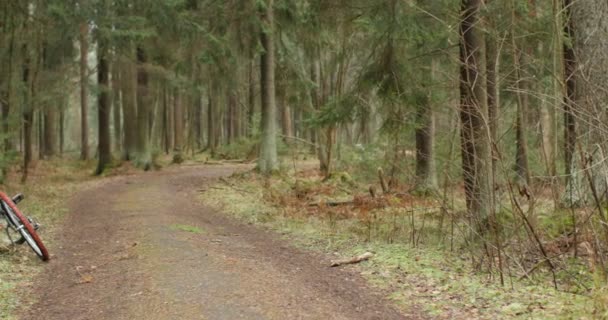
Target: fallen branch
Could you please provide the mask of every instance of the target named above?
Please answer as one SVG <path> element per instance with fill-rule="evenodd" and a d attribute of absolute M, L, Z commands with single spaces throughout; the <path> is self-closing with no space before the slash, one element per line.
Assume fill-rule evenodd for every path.
<path fill-rule="evenodd" d="M 360 262 L 368 260 L 374 256 L 374 254 L 370 252 L 367 252 L 363 254 L 349 259 L 340 260 L 336 260 L 331 262 L 331 267 L 335 267 L 344 265 L 349 264 L 353 264 L 360 263 Z"/>
<path fill-rule="evenodd" d="M 233 184 L 229 182 L 229 181 L 222 177 L 218 179 L 220 180 L 220 181 L 227 185 L 227 186 L 240 193 L 245 193 L 250 194 L 251 192 L 247 190 L 241 189 L 237 187 Z"/>
<path fill-rule="evenodd" d="M 250 160 L 252 159 L 226 159 L 221 161 L 222 163 L 235 164 L 246 164 L 254 162 L 254 161 L 258 159 L 256 159 Z"/>
<path fill-rule="evenodd" d="M 254 162 L 258 159 L 253 158 L 255 159 L 233 159 L 213 160 L 206 160 L 203 164 L 210 165 L 214 165 L 235 164 L 249 164 Z"/>
<path fill-rule="evenodd" d="M 313 207 L 327 206 L 332 207 L 347 205 L 352 205 L 356 202 L 353 200 L 348 200 L 344 201 L 329 201 L 319 202 L 309 203 L 308 206 Z"/>

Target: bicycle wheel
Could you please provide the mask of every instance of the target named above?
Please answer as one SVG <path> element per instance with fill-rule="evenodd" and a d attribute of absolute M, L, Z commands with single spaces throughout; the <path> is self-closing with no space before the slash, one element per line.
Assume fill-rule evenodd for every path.
<path fill-rule="evenodd" d="M 49 256 L 48 252 L 34 228 L 29 221 L 19 210 L 10 197 L 9 197 L 4 193 L 0 192 L 0 200 L 2 203 L 4 210 L 16 229 L 22 236 L 28 244 L 39 257 L 42 261 L 49 261 Z"/>

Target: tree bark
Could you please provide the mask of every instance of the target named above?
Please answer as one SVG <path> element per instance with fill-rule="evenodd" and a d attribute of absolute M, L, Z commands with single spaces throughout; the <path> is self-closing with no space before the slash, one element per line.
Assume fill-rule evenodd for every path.
<path fill-rule="evenodd" d="M 98 65 L 97 69 L 98 79 L 98 83 L 100 90 L 98 98 L 98 153 L 98 165 L 95 173 L 98 175 L 102 174 L 111 163 L 112 158 L 111 151 L 110 113 L 111 110 L 109 89 L 109 70 L 107 54 L 108 54 L 108 50 L 104 41 L 100 41 L 98 44 L 98 48 L 97 52 L 98 56 Z"/>
<path fill-rule="evenodd" d="M 497 44 L 495 39 L 491 37 L 486 37 L 486 69 L 487 79 L 486 77 L 487 89 L 488 117 L 488 123 L 490 132 L 491 146 L 497 143 L 499 104 L 499 85 L 498 81 L 499 61 L 499 53 L 497 49 Z M 495 181 L 497 168 L 497 156 L 495 148 L 491 148 L 492 162 L 492 170 Z"/>
<path fill-rule="evenodd" d="M 208 101 L 207 123 L 208 135 L 207 144 L 207 148 L 210 152 L 212 156 L 216 154 L 215 153 L 218 143 L 217 131 L 216 127 L 219 125 L 216 121 L 217 105 L 216 107 L 217 95 L 217 85 L 213 82 L 210 86 Z"/>
<path fill-rule="evenodd" d="M 67 103 L 68 99 L 66 96 L 62 102 L 63 106 L 59 112 L 59 152 L 61 156 L 64 154 L 65 148 L 65 111 L 64 107 L 68 105 Z"/>
<path fill-rule="evenodd" d="M 117 153 L 122 149 L 123 140 L 122 142 L 122 112 L 121 93 L 120 82 L 121 84 L 120 75 L 121 73 L 118 69 L 118 64 L 113 62 L 112 78 L 111 82 L 112 90 L 112 108 L 114 136 L 114 147 Z"/>
<path fill-rule="evenodd" d="M 255 81 L 255 60 L 254 55 L 252 52 L 250 55 L 250 59 L 248 75 L 248 99 L 247 122 L 247 131 L 249 136 L 252 136 L 254 131 L 253 129 L 254 127 L 253 118 L 255 111 L 255 101 L 256 96 L 255 92 L 256 88 Z"/>
<path fill-rule="evenodd" d="M 283 92 L 281 94 L 281 119 L 282 131 L 284 138 L 285 142 L 289 142 L 289 138 L 293 136 L 293 127 L 292 122 L 291 109 L 288 102 L 286 88 L 283 88 Z"/>
<path fill-rule="evenodd" d="M 576 83 L 576 61 L 574 49 L 571 43 L 566 41 L 563 48 L 564 60 L 564 78 L 566 85 L 566 93 L 564 97 L 564 141 L 565 145 L 564 148 L 566 184 L 568 184 L 574 159 L 574 155 L 576 144 L 576 124 L 574 111 L 574 107 Z M 565 15 L 564 34 L 568 36 L 573 42 L 574 36 L 572 13 L 572 0 L 564 0 L 564 11 Z"/>
<path fill-rule="evenodd" d="M 198 89 L 195 94 L 194 111 L 193 118 L 194 116 L 193 122 L 194 126 L 195 146 L 198 152 L 203 146 L 203 136 L 202 117 L 204 105 L 203 104 L 203 99 L 202 95 Z"/>
<path fill-rule="evenodd" d="M 426 194 L 432 192 L 437 189 L 437 179 L 435 169 L 434 144 L 435 124 L 435 119 L 433 109 L 427 100 L 423 105 L 418 106 L 416 117 L 417 119 L 417 124 L 415 132 L 416 148 L 416 169 L 417 185 L 416 189 L 420 192 Z"/>
<path fill-rule="evenodd" d="M 79 41 L 80 45 L 80 94 L 81 116 L 81 149 L 80 160 L 88 160 L 89 156 L 88 130 L 88 39 L 87 41 L 88 33 L 88 23 L 82 23 L 80 27 Z"/>
<path fill-rule="evenodd" d="M 15 57 L 15 31 L 16 27 L 13 22 L 13 18 L 10 16 L 10 38 L 8 47 L 8 72 L 7 76 L 6 99 L 6 103 L 2 103 L 2 116 L 4 135 L 4 151 L 7 152 L 11 150 L 12 146 L 10 134 L 10 110 L 12 106 L 13 102 L 13 65 Z M 3 177 L 4 177 L 6 172 L 3 172 Z"/>
<path fill-rule="evenodd" d="M 173 149 L 174 153 L 173 158 L 173 162 L 178 164 L 183 162 L 183 157 L 182 153 L 183 149 L 183 140 L 184 130 L 183 126 L 184 122 L 183 107 L 181 94 L 179 89 L 175 89 L 174 100 L 174 147 Z"/>
<path fill-rule="evenodd" d="M 24 92 L 23 124 L 23 168 L 22 181 L 26 180 L 29 172 L 29 168 L 33 159 L 33 139 L 34 113 L 32 103 L 35 94 L 34 87 L 34 82 L 32 78 L 32 66 L 31 60 L 27 55 L 27 47 L 24 47 L 24 54 L 26 54 L 25 60 L 23 64 L 22 77 L 23 85 L 25 89 Z"/>
<path fill-rule="evenodd" d="M 123 157 L 124 160 L 129 161 L 135 160 L 137 141 L 137 102 L 136 98 L 137 90 L 135 73 L 133 64 L 127 61 L 119 63 L 122 74 L 120 78 L 121 82 L 122 101 L 124 121 L 124 134 Z M 127 51 L 131 53 L 132 49 Z"/>
<path fill-rule="evenodd" d="M 275 67 L 274 36 L 274 19 L 273 0 L 267 0 L 263 9 L 262 16 L 262 22 L 265 25 L 261 33 L 261 41 L 264 51 L 261 56 L 261 83 L 262 119 L 261 128 L 262 136 L 258 168 L 262 174 L 268 175 L 277 170 L 278 170 L 278 163 L 276 133 L 276 108 L 275 77 L 274 73 Z"/>
<path fill-rule="evenodd" d="M 461 138 L 462 148 L 463 170 L 467 208 L 474 219 L 480 232 L 486 232 L 489 215 L 492 211 L 491 195 L 492 191 L 491 184 L 492 168 L 491 163 L 489 133 L 486 123 L 487 115 L 487 103 L 485 75 L 485 56 L 483 35 L 481 31 L 479 13 L 482 4 L 482 0 L 462 0 L 460 34 L 460 58 L 461 68 L 460 96 Z"/>
<path fill-rule="evenodd" d="M 516 150 L 515 169 L 519 184 L 524 184 L 529 185 L 530 181 L 529 165 L 528 160 L 528 147 L 527 138 L 525 132 L 525 127 L 527 123 L 526 119 L 529 111 L 529 93 L 530 87 L 529 82 L 523 74 L 523 69 L 525 58 L 525 52 L 523 45 L 519 45 L 516 40 L 516 32 L 515 25 L 520 21 L 516 19 L 515 2 L 512 2 L 511 23 L 511 38 L 513 54 L 513 61 L 515 69 L 515 82 L 517 102 L 516 119 L 515 132 L 516 130 Z"/>
<path fill-rule="evenodd" d="M 44 113 L 44 129 L 43 134 L 44 146 L 44 155 L 47 159 L 55 156 L 57 152 L 57 122 L 58 124 L 57 115 L 57 107 L 53 105 L 46 105 Z"/>
<path fill-rule="evenodd" d="M 608 82 L 608 18 L 608 1 L 602 0 L 580 0 L 571 2 L 571 18 L 568 24 L 575 27 L 571 29 L 573 36 L 572 41 L 574 48 L 574 55 L 576 59 L 576 75 L 574 100 L 576 108 L 575 112 L 577 117 L 581 119 L 578 133 L 586 137 L 586 148 L 591 152 L 594 144 L 599 144 L 605 151 L 608 146 L 608 134 L 606 134 L 608 118 L 608 112 L 605 105 L 608 100 L 608 92 L 605 87 Z"/>
<path fill-rule="evenodd" d="M 146 69 L 147 57 L 144 49 L 139 45 L 136 50 L 137 66 L 137 149 L 137 165 L 147 171 L 152 168 L 152 162 L 149 143 L 150 142 L 149 135 L 151 107 L 150 98 L 148 73 Z"/>

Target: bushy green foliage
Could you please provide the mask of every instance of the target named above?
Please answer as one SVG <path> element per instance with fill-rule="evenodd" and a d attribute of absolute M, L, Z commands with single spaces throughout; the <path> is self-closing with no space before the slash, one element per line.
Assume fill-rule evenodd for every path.
<path fill-rule="evenodd" d="M 376 143 L 377 144 L 349 146 L 342 146 L 341 151 L 340 158 L 336 163 L 336 170 L 341 171 L 349 172 L 353 177 L 356 180 L 368 183 L 372 181 L 377 181 L 377 171 L 379 167 L 385 166 L 387 162 L 386 159 L 385 149 L 382 144 Z"/>
<path fill-rule="evenodd" d="M 259 143 L 259 138 L 251 138 L 244 137 L 237 139 L 234 143 L 220 145 L 216 151 L 214 157 L 218 159 L 244 159 L 251 158 L 251 156 L 257 154 L 257 150 Z"/>

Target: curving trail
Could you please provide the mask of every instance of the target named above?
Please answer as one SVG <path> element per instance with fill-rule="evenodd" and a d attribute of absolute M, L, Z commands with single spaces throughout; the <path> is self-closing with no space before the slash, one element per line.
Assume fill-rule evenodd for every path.
<path fill-rule="evenodd" d="M 50 251 L 55 254 L 43 272 L 34 282 L 33 297 L 38 301 L 27 310 L 21 310 L 21 319 L 112 319 L 160 319 L 382 319 L 419 319 L 419 314 L 404 315 L 389 306 L 388 302 L 365 285 L 364 280 L 353 271 L 328 267 L 327 257 L 295 249 L 272 233 L 232 220 L 198 202 L 197 190 L 219 178 L 246 167 L 221 167 L 199 166 L 163 171 L 113 179 L 94 189 L 82 192 L 73 198 L 69 217 Z"/>

